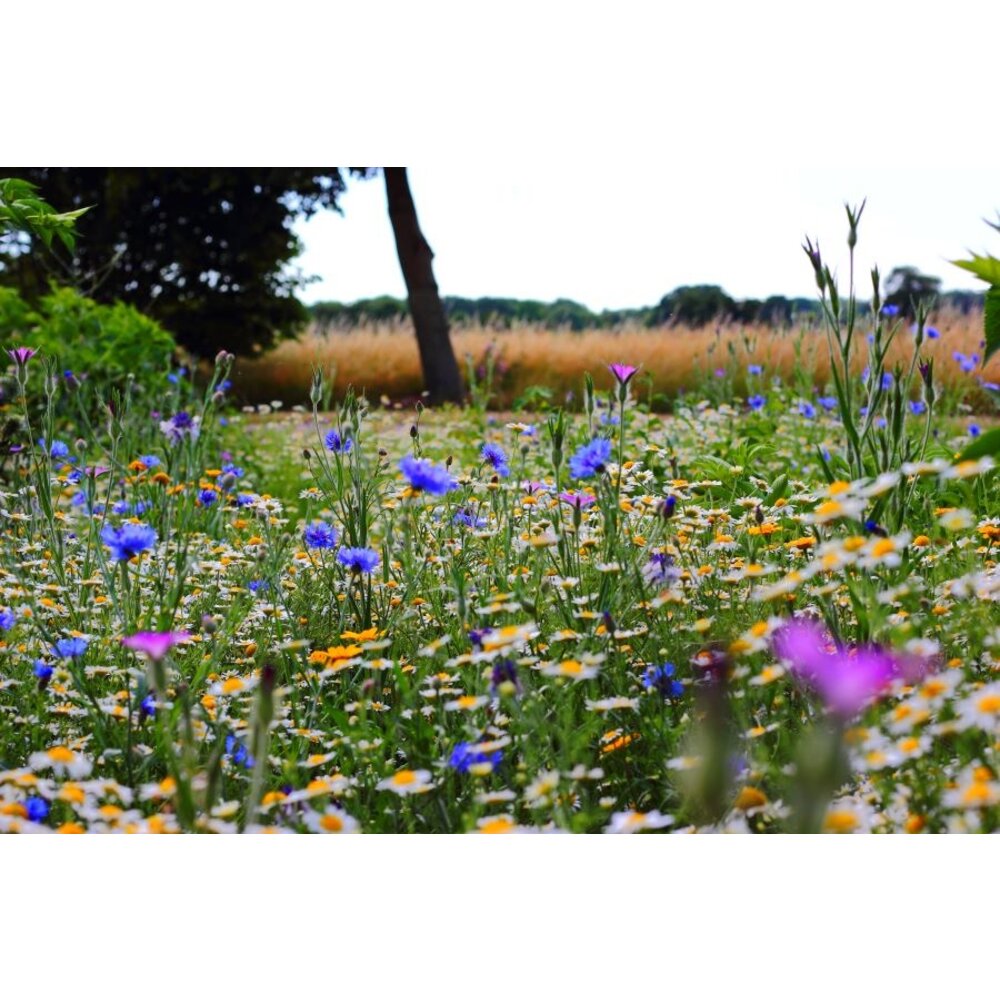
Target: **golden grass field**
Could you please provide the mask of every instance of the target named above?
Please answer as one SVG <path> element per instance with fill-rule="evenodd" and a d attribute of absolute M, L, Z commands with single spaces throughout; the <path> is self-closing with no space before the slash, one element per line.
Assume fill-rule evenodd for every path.
<path fill-rule="evenodd" d="M 556 403 L 570 390 L 579 393 L 584 372 L 591 371 L 599 388 L 608 388 L 612 380 L 604 365 L 618 360 L 643 366 L 636 388 L 643 400 L 651 388 L 641 377 L 652 376 L 652 393 L 674 397 L 678 390 L 691 390 L 716 369 L 726 367 L 736 374 L 735 390 L 741 392 L 747 364 L 762 364 L 766 379 L 778 374 L 787 382 L 799 371 L 812 372 L 812 382 L 822 390 L 830 378 L 826 335 L 817 327 L 780 328 L 734 324 L 703 328 L 626 326 L 615 330 L 594 329 L 575 332 L 524 325 L 507 330 L 478 326 L 454 328 L 451 337 L 464 375 L 468 355 L 478 367 L 489 349 L 500 362 L 491 406 L 506 409 L 530 386 L 548 386 Z M 288 405 L 307 402 L 313 366 L 319 366 L 333 378 L 335 395 L 340 396 L 350 384 L 373 399 L 409 400 L 422 391 L 418 351 L 412 327 L 408 322 L 363 324 L 347 330 L 311 330 L 258 359 L 237 363 L 237 388 L 247 403 L 279 400 Z M 963 372 L 953 352 L 982 355 L 982 316 L 941 313 L 930 321 L 942 334 L 937 341 L 924 341 L 924 355 L 934 358 L 937 382 L 976 409 L 990 409 L 979 379 L 1000 383 L 1000 355 L 969 373 Z M 889 357 L 907 362 L 912 355 L 913 338 L 906 325 L 898 332 Z M 857 369 L 864 367 L 867 346 L 861 341 L 856 352 Z"/>

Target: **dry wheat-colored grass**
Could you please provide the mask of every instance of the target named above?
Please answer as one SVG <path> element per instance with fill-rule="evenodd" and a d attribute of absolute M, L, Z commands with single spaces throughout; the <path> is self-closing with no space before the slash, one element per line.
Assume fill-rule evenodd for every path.
<path fill-rule="evenodd" d="M 625 326 L 616 330 L 593 329 L 576 332 L 525 325 L 506 330 L 479 326 L 459 328 L 451 332 L 456 353 L 464 373 L 467 356 L 479 367 L 489 350 L 499 362 L 492 405 L 507 409 L 530 385 L 546 386 L 558 401 L 569 391 L 579 392 L 584 372 L 591 371 L 599 388 L 611 386 L 605 364 L 620 360 L 642 365 L 642 373 L 653 377 L 652 392 L 672 397 L 680 390 L 691 390 L 708 373 L 727 365 L 738 373 L 735 386 L 740 392 L 747 363 L 764 364 L 766 376 L 780 375 L 787 382 L 799 371 L 810 373 L 812 382 L 821 389 L 830 378 L 827 338 L 819 327 L 776 328 L 767 326 L 728 324 L 705 328 Z M 262 402 L 279 399 L 288 404 L 307 402 L 313 366 L 318 366 L 333 377 L 336 396 L 352 385 L 373 399 L 385 396 L 397 401 L 418 396 L 423 388 L 415 337 L 410 322 L 364 324 L 347 330 L 309 331 L 297 340 L 286 342 L 262 358 L 239 362 L 237 369 L 237 387 L 246 402 Z M 925 342 L 924 354 L 934 358 L 937 380 L 975 407 L 986 402 L 977 378 L 1000 383 L 1000 356 L 987 367 L 964 373 L 952 353 L 982 354 L 982 316 L 942 313 L 931 320 L 941 334 L 940 340 Z M 912 355 L 912 337 L 905 327 L 897 335 L 889 358 L 907 363 Z M 858 369 L 864 366 L 865 344 L 859 342 L 856 359 Z M 648 387 L 639 387 L 644 398 Z"/>

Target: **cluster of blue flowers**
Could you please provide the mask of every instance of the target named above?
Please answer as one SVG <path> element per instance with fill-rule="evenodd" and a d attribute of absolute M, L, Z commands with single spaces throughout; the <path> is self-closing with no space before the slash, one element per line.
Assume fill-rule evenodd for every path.
<path fill-rule="evenodd" d="M 459 742 L 453 749 L 448 762 L 449 766 L 460 773 L 467 773 L 472 765 L 483 763 L 488 763 L 493 766 L 499 765 L 503 755 L 501 750 L 497 750 L 490 753 L 474 750 L 472 745 L 466 742 Z"/>

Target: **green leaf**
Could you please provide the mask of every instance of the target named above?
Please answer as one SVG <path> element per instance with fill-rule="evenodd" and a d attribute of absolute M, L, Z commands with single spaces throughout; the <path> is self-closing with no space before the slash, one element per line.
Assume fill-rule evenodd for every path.
<path fill-rule="evenodd" d="M 995 428 L 975 438 L 959 456 L 959 461 L 974 460 L 986 456 L 1000 455 L 1000 428 Z"/>
<path fill-rule="evenodd" d="M 985 297 L 984 323 L 985 339 L 985 347 L 983 361 L 984 367 L 990 358 L 1000 347 L 1000 283 L 989 289 Z"/>
<path fill-rule="evenodd" d="M 973 254 L 971 260 L 959 260 L 951 261 L 952 264 L 972 273 L 977 277 L 993 285 L 1000 285 L 1000 260 L 991 256 L 981 256 Z"/>

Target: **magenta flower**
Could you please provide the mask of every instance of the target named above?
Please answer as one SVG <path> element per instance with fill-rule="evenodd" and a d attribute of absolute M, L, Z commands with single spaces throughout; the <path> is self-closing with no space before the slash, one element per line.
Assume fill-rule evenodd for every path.
<path fill-rule="evenodd" d="M 593 504 L 596 500 L 596 496 L 586 493 L 576 493 L 569 491 L 565 491 L 559 494 L 559 499 L 569 504 L 576 509 L 581 510 Z"/>
<path fill-rule="evenodd" d="M 607 366 L 621 386 L 626 386 L 639 369 L 638 367 L 629 365 L 622 363 L 617 363 Z"/>
<path fill-rule="evenodd" d="M 883 694 L 894 679 L 903 673 L 903 664 L 895 655 L 875 645 L 845 648 L 833 643 L 824 629 L 816 622 L 796 619 L 781 627 L 774 637 L 773 646 L 778 656 L 790 663 L 792 673 L 814 689 L 833 713 L 846 719 L 855 715 L 871 700 Z"/>
<path fill-rule="evenodd" d="M 37 354 L 37 350 L 26 346 L 22 346 L 11 349 L 7 351 L 9 357 L 20 367 L 25 366 L 30 359 Z"/>
<path fill-rule="evenodd" d="M 122 638 L 122 644 L 136 652 L 143 653 L 156 662 L 161 660 L 172 646 L 189 638 L 189 633 L 183 631 L 177 632 L 142 632 Z"/>

